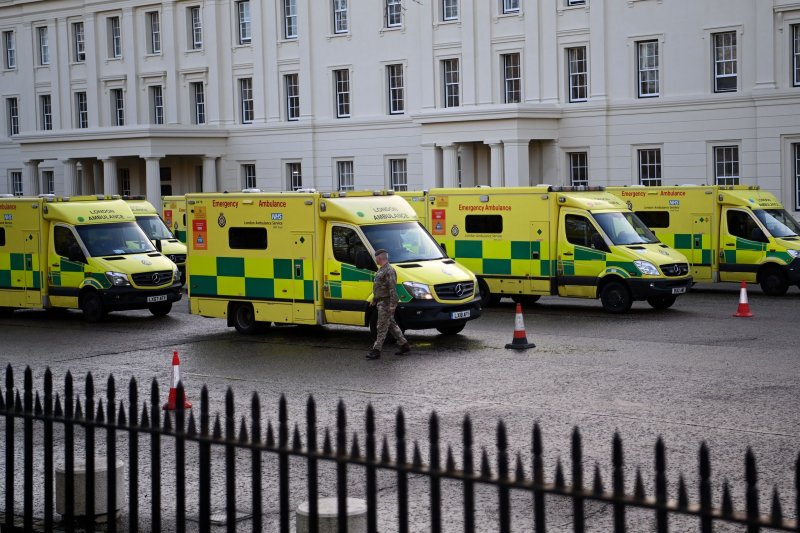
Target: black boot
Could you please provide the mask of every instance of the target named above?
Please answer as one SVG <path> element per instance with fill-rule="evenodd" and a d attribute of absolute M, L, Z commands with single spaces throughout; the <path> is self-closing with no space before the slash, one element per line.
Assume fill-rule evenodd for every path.
<path fill-rule="evenodd" d="M 381 353 L 379 350 L 373 349 L 367 354 L 366 359 L 371 360 L 378 359 L 381 357 Z"/>
<path fill-rule="evenodd" d="M 395 355 L 404 355 L 410 352 L 411 351 L 410 346 L 408 342 L 404 344 L 399 346 L 399 348 L 397 352 L 395 352 Z"/>

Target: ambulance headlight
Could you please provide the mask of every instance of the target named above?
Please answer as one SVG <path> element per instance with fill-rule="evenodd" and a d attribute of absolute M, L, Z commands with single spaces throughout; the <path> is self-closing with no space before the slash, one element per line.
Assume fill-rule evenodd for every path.
<path fill-rule="evenodd" d="M 796 258 L 800 257 L 800 250 L 794 250 L 791 249 L 787 250 L 787 252 L 792 258 Z"/>
<path fill-rule="evenodd" d="M 655 265 L 650 262 L 642 260 L 637 260 L 633 263 L 641 273 L 645 275 L 651 275 L 655 276 L 659 275 L 659 272 Z"/>
<path fill-rule="evenodd" d="M 403 285 L 412 297 L 416 299 L 427 300 L 433 299 L 430 289 L 428 285 L 416 282 L 404 282 Z"/>
<path fill-rule="evenodd" d="M 105 274 L 113 287 L 121 287 L 130 286 L 130 283 L 126 274 L 117 272 L 106 272 Z"/>
<path fill-rule="evenodd" d="M 180 271 L 177 265 L 173 264 L 173 280 L 180 280 Z"/>

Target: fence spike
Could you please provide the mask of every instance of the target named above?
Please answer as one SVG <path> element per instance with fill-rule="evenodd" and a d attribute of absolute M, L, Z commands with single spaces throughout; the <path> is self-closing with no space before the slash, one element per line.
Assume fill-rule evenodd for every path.
<path fill-rule="evenodd" d="M 96 417 L 95 418 L 98 423 L 104 423 L 105 419 L 105 414 L 103 405 L 103 401 L 101 398 L 98 402 Z M 114 420 L 110 420 L 111 423 Z"/>
<path fill-rule="evenodd" d="M 562 462 L 560 456 L 557 459 L 554 480 L 555 487 L 558 489 L 563 489 L 565 485 L 565 480 L 564 478 Z"/>
<path fill-rule="evenodd" d="M 55 399 L 54 416 L 57 417 L 61 417 L 63 416 L 63 412 L 61 404 L 60 396 L 58 393 L 55 395 Z"/>
<path fill-rule="evenodd" d="M 302 449 L 302 444 L 298 426 L 295 422 L 294 428 L 293 437 L 292 449 L 296 451 Z"/>
<path fill-rule="evenodd" d="M 515 477 L 515 483 L 524 483 L 526 479 L 525 480 L 525 475 L 523 461 L 521 453 L 517 452 L 516 456 Z"/>
<path fill-rule="evenodd" d="M 187 434 L 189 437 L 193 437 L 197 435 L 196 423 L 195 420 L 194 415 L 191 410 L 189 413 L 189 418 L 187 430 Z"/>
<path fill-rule="evenodd" d="M 612 488 L 614 495 L 621 496 L 625 494 L 624 481 L 624 460 L 622 440 L 618 431 L 615 431 L 613 436 L 612 455 Z"/>
<path fill-rule="evenodd" d="M 138 385 L 135 377 L 131 377 L 129 384 L 128 391 L 129 395 L 130 417 L 130 422 L 131 426 L 136 426 L 138 422 L 137 417 L 138 395 Z"/>
<path fill-rule="evenodd" d="M 783 518 L 782 508 L 778 491 L 777 486 L 773 486 L 772 502 L 771 513 L 770 513 L 772 525 L 779 526 L 782 524 Z"/>
<path fill-rule="evenodd" d="M 540 486 L 544 484 L 543 457 L 543 451 L 541 431 L 538 421 L 534 423 L 532 434 L 532 442 L 533 460 L 532 471 L 533 481 L 535 486 Z"/>
<path fill-rule="evenodd" d="M 387 463 L 391 461 L 390 450 L 389 452 L 388 436 L 384 435 L 382 443 L 381 455 L 380 459 L 382 463 Z"/>
<path fill-rule="evenodd" d="M 38 416 L 42 415 L 43 414 L 43 410 L 40 399 L 38 391 L 37 390 L 35 394 L 34 405 L 34 414 Z"/>
<path fill-rule="evenodd" d="M 260 399 L 258 393 L 254 391 L 251 403 L 251 428 L 252 426 L 251 434 L 252 432 L 251 439 L 254 444 L 261 444 L 261 424 L 260 415 L 261 411 L 260 406 Z"/>
<path fill-rule="evenodd" d="M 15 411 L 20 413 L 23 412 L 23 406 L 20 394 L 19 389 L 16 390 L 15 405 Z"/>
<path fill-rule="evenodd" d="M 337 454 L 341 453 L 345 454 L 344 446 L 339 445 L 344 443 L 344 435 L 346 435 L 346 423 L 347 425 L 346 408 L 344 402 L 341 398 L 337 405 L 336 425 L 337 429 L 337 436 L 342 436 L 342 439 L 337 438 Z"/>
<path fill-rule="evenodd" d="M 164 433 L 170 433 L 172 430 L 172 423 L 170 414 L 165 412 L 164 414 L 163 421 L 163 429 Z"/>
<path fill-rule="evenodd" d="M 86 376 L 85 385 L 84 403 L 85 417 L 88 420 L 92 420 L 94 415 L 94 400 L 95 392 L 93 376 L 91 372 L 87 372 Z"/>
<path fill-rule="evenodd" d="M 732 517 L 734 512 L 730 490 L 729 483 L 726 478 L 723 482 L 721 513 L 723 518 L 728 518 Z"/>
<path fill-rule="evenodd" d="M 636 467 L 636 475 L 634 493 L 634 497 L 638 500 L 643 501 L 646 497 L 646 495 L 641 472 L 640 467 Z"/>
<path fill-rule="evenodd" d="M 416 439 L 413 444 L 412 461 L 412 466 L 415 468 L 421 468 L 423 463 L 420 450 Z"/>
<path fill-rule="evenodd" d="M 659 436 L 655 446 L 655 464 L 656 486 L 656 499 L 660 502 L 666 502 L 667 498 L 666 460 L 666 454 L 665 445 L 661 436 Z"/>
<path fill-rule="evenodd" d="M 117 425 L 124 428 L 127 424 L 126 410 L 122 401 L 120 401 L 117 419 Z"/>
<path fill-rule="evenodd" d="M 141 422 L 140 423 L 142 428 L 146 429 L 150 427 L 149 418 L 149 410 L 146 402 L 142 402 L 143 407 L 142 408 Z"/>
<path fill-rule="evenodd" d="M 685 510 L 688 508 L 689 500 L 684 478 L 682 473 L 679 474 L 678 487 L 678 508 L 681 510 Z"/>
<path fill-rule="evenodd" d="M 481 478 L 489 478 L 492 476 L 487 452 L 485 447 L 481 448 L 480 473 Z"/>
<path fill-rule="evenodd" d="M 446 472 L 450 473 L 451 472 L 455 471 L 455 463 L 452 450 L 452 446 L 448 445 L 446 455 Z"/>
<path fill-rule="evenodd" d="M 75 408 L 73 420 L 80 420 L 83 418 L 83 414 L 81 404 L 80 397 L 76 395 L 75 402 Z"/>
<path fill-rule="evenodd" d="M 161 404 L 159 398 L 159 389 L 157 380 L 154 377 L 151 382 L 151 390 L 150 399 L 151 405 L 149 410 L 151 418 L 150 421 L 152 428 L 158 429 L 161 423 L 161 409 L 158 408 Z M 166 418 L 167 413 L 164 414 Z"/>
<path fill-rule="evenodd" d="M 371 404 L 372 403 L 368 403 L 366 410 L 366 429 L 367 435 L 374 435 L 376 428 L 375 421 L 375 417 L 374 410 Z"/>
<path fill-rule="evenodd" d="M 746 459 L 745 457 L 746 467 L 745 477 L 746 485 L 746 513 L 748 518 L 748 522 L 752 524 L 758 522 L 759 516 L 758 478 L 755 457 L 750 447 L 748 447 L 746 453 Z"/>
<path fill-rule="evenodd" d="M 276 447 L 275 446 L 274 430 L 270 421 L 268 421 L 267 428 L 267 434 L 266 443 L 267 447 L 272 448 Z"/>
<path fill-rule="evenodd" d="M 219 413 L 215 414 L 215 419 L 212 432 L 212 439 L 222 439 L 222 432 L 220 418 Z"/>
<path fill-rule="evenodd" d="M 353 434 L 353 439 L 351 451 L 351 456 L 354 458 L 360 458 L 361 456 L 359 444 L 358 439 L 358 437 L 356 433 Z"/>
<path fill-rule="evenodd" d="M 603 494 L 604 490 L 599 463 L 595 462 L 594 472 L 593 487 L 593 492 L 595 495 L 599 495 Z"/>
<path fill-rule="evenodd" d="M 429 454 L 430 458 L 429 462 L 429 466 L 436 471 L 440 470 L 440 456 L 439 441 L 440 437 L 439 426 L 439 419 L 436 411 L 433 411 L 429 418 Z"/>
<path fill-rule="evenodd" d="M 583 467 L 582 444 L 582 438 L 579 430 L 577 426 L 574 426 L 572 434 L 571 441 L 572 482 L 573 492 L 579 492 L 583 490 Z"/>
<path fill-rule="evenodd" d="M 473 454 L 473 444 L 472 425 L 470 416 L 468 414 L 464 416 L 462 424 L 462 436 L 463 450 L 462 457 L 463 463 L 462 468 L 466 474 L 473 474 L 473 460 L 472 462 Z"/>
<path fill-rule="evenodd" d="M 249 439 L 248 438 L 248 434 L 246 425 L 246 421 L 244 416 L 242 416 L 241 419 L 239 435 L 239 443 L 247 443 Z"/>
<path fill-rule="evenodd" d="M 323 454 L 328 455 L 332 455 L 333 453 L 329 427 L 328 429 L 326 426 L 325 430 L 323 442 Z"/>

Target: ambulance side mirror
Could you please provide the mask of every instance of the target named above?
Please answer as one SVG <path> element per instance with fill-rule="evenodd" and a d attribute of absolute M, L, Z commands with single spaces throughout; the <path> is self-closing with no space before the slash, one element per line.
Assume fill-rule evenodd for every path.
<path fill-rule="evenodd" d="M 375 270 L 375 266 L 372 260 L 368 251 L 364 250 L 360 250 L 356 253 L 355 262 L 355 266 L 360 269 L 364 269 Z"/>
<path fill-rule="evenodd" d="M 448 256 L 447 253 L 446 244 L 444 243 L 439 243 L 439 245 L 443 253 L 446 257 Z"/>

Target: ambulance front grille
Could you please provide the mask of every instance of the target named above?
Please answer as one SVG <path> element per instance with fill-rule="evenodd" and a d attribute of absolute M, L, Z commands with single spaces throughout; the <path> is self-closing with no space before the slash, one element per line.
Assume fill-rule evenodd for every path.
<path fill-rule="evenodd" d="M 472 281 L 467 282 L 451 283 L 435 285 L 434 289 L 438 297 L 443 300 L 460 300 L 471 297 L 474 292 L 474 285 Z"/>
<path fill-rule="evenodd" d="M 161 271 L 132 274 L 133 283 L 138 286 L 152 287 L 170 284 L 172 281 L 173 271 Z"/>
<path fill-rule="evenodd" d="M 172 261 L 177 264 L 184 263 L 186 262 L 186 254 L 167 254 L 167 257 Z"/>
<path fill-rule="evenodd" d="M 665 276 L 672 277 L 684 276 L 688 274 L 689 270 L 688 264 L 684 263 L 676 263 L 674 264 L 668 264 L 661 267 L 662 271 Z"/>

